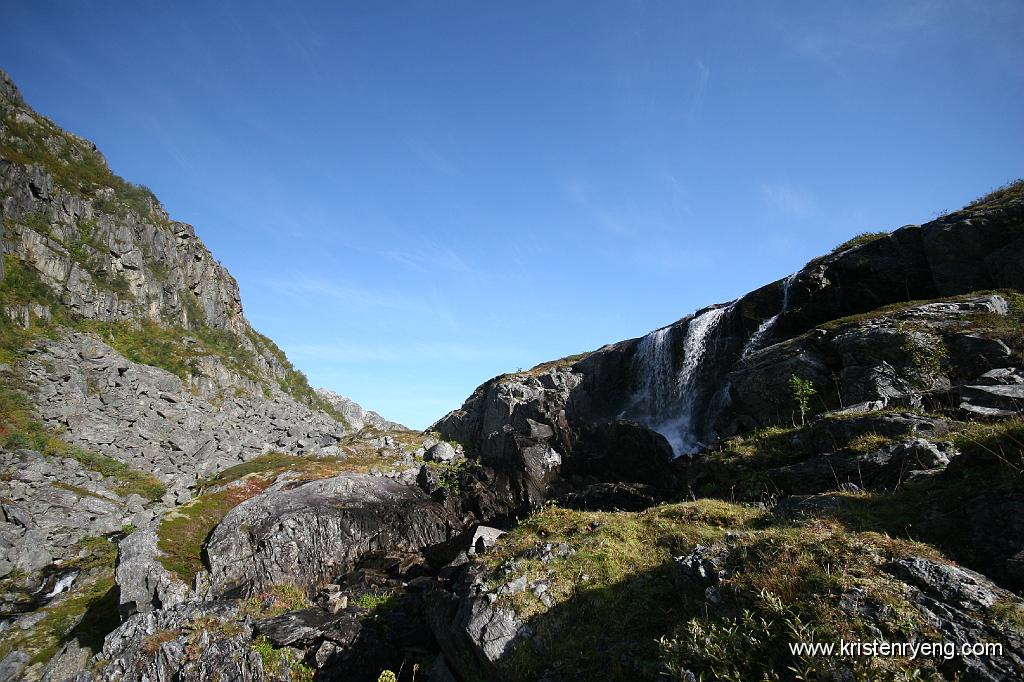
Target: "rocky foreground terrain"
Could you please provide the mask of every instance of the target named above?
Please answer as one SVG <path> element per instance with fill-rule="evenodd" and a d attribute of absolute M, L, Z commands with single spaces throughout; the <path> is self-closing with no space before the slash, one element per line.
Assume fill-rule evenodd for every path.
<path fill-rule="evenodd" d="M 425 433 L 412 432 L 328 391 L 314 391 L 277 347 L 244 320 L 237 285 L 186 225 L 172 221 L 149 191 L 114 176 L 95 148 L 30 110 L 6 75 L 0 79 L 0 202 L 3 224 L 0 308 L 0 680 L 508 680 L 1024 680 L 1024 292 L 1024 183 L 1014 183 L 936 221 L 857 237 L 794 273 L 735 301 L 707 308 L 642 337 L 490 380 Z M 941 655 L 870 656 L 858 651 L 796 651 L 793 642 L 942 643 Z"/>

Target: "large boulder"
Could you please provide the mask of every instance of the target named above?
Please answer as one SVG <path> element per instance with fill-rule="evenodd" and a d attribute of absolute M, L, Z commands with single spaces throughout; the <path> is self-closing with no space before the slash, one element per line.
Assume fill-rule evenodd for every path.
<path fill-rule="evenodd" d="M 325 583 L 353 569 L 360 558 L 374 550 L 417 551 L 447 541 L 462 529 L 461 520 L 417 487 L 384 477 L 360 474 L 347 474 L 330 478 L 305 482 L 283 481 L 232 509 L 214 530 L 206 545 L 213 594 L 250 594 L 269 584 L 288 583 L 309 587 Z"/>

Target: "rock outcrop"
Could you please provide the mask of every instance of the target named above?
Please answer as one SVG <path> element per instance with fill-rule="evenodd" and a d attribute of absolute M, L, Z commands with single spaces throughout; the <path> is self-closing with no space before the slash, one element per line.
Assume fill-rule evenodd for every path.
<path fill-rule="evenodd" d="M 338 413 L 351 428 L 357 431 L 366 427 L 371 427 L 383 431 L 398 429 L 407 430 L 407 427 L 400 424 L 386 419 L 374 411 L 366 410 L 356 402 L 327 389 L 319 388 L 315 391 L 322 398 Z"/>

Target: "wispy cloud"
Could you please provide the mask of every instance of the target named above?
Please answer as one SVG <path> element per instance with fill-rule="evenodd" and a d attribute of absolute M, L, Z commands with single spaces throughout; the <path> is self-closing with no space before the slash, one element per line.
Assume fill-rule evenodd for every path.
<path fill-rule="evenodd" d="M 695 91 L 690 106 L 689 115 L 692 120 L 701 110 L 705 99 L 711 74 L 710 69 L 703 60 L 698 60 L 696 64 L 698 77 Z"/>
<path fill-rule="evenodd" d="M 455 163 L 433 146 L 422 140 L 408 140 L 407 145 L 412 152 L 429 168 L 438 173 L 452 177 L 461 177 L 463 174 Z"/>
<path fill-rule="evenodd" d="M 642 267 L 669 272 L 691 272 L 711 269 L 718 260 L 715 252 L 704 248 L 694 248 L 684 247 L 667 240 L 648 241 L 634 251 L 631 256 L 631 260 L 636 264 Z"/>
<path fill-rule="evenodd" d="M 385 309 L 455 322 L 450 309 L 431 298 L 421 298 L 371 291 L 319 278 L 310 277 L 301 273 L 272 283 L 275 289 L 300 304 L 318 308 L 322 308 L 325 301 L 331 301 L 335 310 L 356 311 L 371 311 L 379 309 Z"/>
<path fill-rule="evenodd" d="M 611 233 L 621 235 L 628 235 L 633 233 L 633 229 L 625 224 L 621 219 L 593 198 L 593 190 L 588 184 L 574 180 L 567 183 L 566 191 L 571 201 L 586 210 L 595 221 Z"/>
<path fill-rule="evenodd" d="M 457 357 L 461 361 L 485 360 L 503 362 L 514 362 L 528 355 L 523 349 L 509 346 L 504 347 L 485 344 L 418 342 L 388 344 L 384 343 L 360 344 L 340 341 L 327 344 L 301 344 L 288 346 L 289 355 L 300 360 L 328 362 L 337 364 L 375 362 L 428 361 L 447 361 Z"/>
<path fill-rule="evenodd" d="M 772 208 L 791 218 L 804 219 L 811 217 L 818 212 L 818 206 L 816 201 L 810 193 L 801 188 L 785 184 L 762 184 L 760 188 L 763 200 Z"/>
<path fill-rule="evenodd" d="M 381 251 L 380 255 L 390 259 L 418 273 L 444 272 L 460 274 L 473 274 L 477 271 L 472 267 L 457 253 L 445 245 L 434 242 L 424 242 L 411 249 Z"/>
<path fill-rule="evenodd" d="M 877 11 L 866 11 L 858 5 L 857 10 L 829 14 L 823 19 L 816 19 L 813 15 L 798 20 L 785 22 L 777 15 L 773 15 L 771 21 L 786 43 L 796 52 L 821 63 L 833 66 L 848 55 L 869 52 L 883 52 L 901 44 L 900 35 L 912 32 L 919 32 L 935 22 L 948 7 L 949 3 L 933 0 L 918 0 L 909 2 L 879 4 Z"/>

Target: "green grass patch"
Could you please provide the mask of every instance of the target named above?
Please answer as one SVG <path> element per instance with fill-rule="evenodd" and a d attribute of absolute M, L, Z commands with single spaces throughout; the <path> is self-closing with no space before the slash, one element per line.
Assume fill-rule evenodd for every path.
<path fill-rule="evenodd" d="M 216 526 L 231 509 L 266 489 L 270 481 L 253 476 L 243 483 L 221 491 L 209 493 L 194 498 L 165 516 L 158 530 L 158 547 L 161 553 L 160 561 L 165 568 L 186 583 L 191 584 L 199 571 L 204 569 L 203 552 L 206 539 Z"/>
<path fill-rule="evenodd" d="M 524 373 L 533 376 L 539 375 L 554 369 L 562 369 L 567 368 L 591 355 L 591 351 L 567 356 L 559 359 L 538 364 Z"/>
<path fill-rule="evenodd" d="M 374 613 L 379 613 L 394 608 L 398 601 L 396 596 L 390 592 L 367 592 L 357 597 L 354 601 L 355 605 Z"/>
<path fill-rule="evenodd" d="M 289 648 L 276 648 L 266 637 L 259 637 L 252 642 L 252 648 L 262 659 L 264 672 L 272 679 L 284 679 L 294 682 L 312 682 L 316 672 L 302 662 L 301 654 Z"/>
<path fill-rule="evenodd" d="M 876 241 L 890 235 L 889 231 L 878 231 L 876 232 L 866 232 L 856 235 L 837 246 L 832 250 L 830 255 Z"/>
<path fill-rule="evenodd" d="M 288 584 L 278 584 L 266 588 L 249 598 L 242 606 L 243 613 L 256 620 L 274 617 L 290 612 L 310 607 L 307 592 L 299 586 Z"/>
<path fill-rule="evenodd" d="M 971 423 L 961 426 L 953 436 L 954 443 L 960 450 L 973 453 L 984 460 L 997 463 L 1000 468 L 1007 469 L 1018 474 L 1024 474 L 1024 417 L 1019 416 L 995 422 L 981 423 Z"/>
<path fill-rule="evenodd" d="M 272 479 L 285 472 L 294 472 L 296 480 L 311 480 L 325 478 L 346 472 L 351 473 L 368 473 L 371 469 L 386 470 L 392 469 L 396 463 L 394 459 L 383 457 L 371 448 L 345 447 L 346 457 L 310 457 L 276 452 L 268 453 L 229 468 L 198 483 L 197 490 L 202 491 L 253 476 Z"/>

